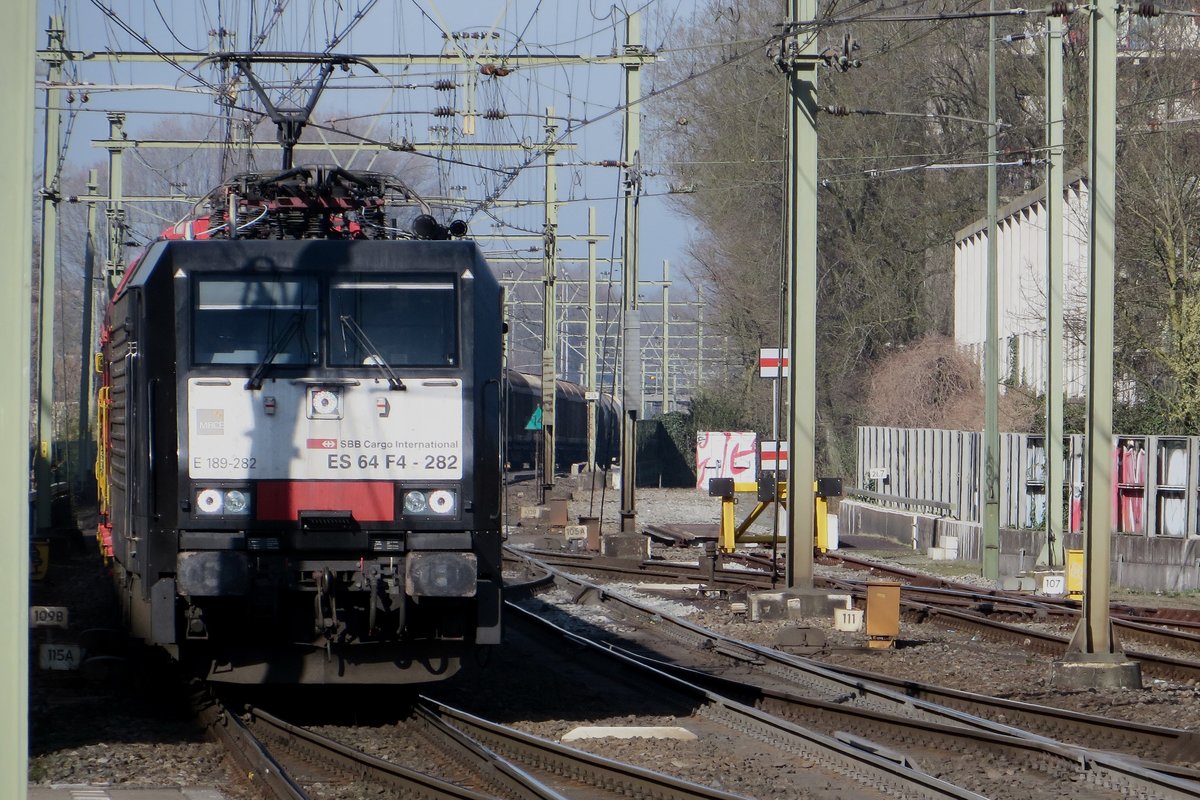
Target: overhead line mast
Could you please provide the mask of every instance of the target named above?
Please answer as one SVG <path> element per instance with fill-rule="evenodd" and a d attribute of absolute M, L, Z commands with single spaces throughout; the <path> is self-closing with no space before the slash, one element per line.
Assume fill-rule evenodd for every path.
<path fill-rule="evenodd" d="M 625 165 L 624 196 L 625 235 L 623 240 L 622 267 L 623 294 L 621 340 L 622 347 L 623 405 L 621 432 L 621 484 L 620 531 L 625 534 L 636 534 L 636 424 L 642 404 L 642 381 L 640 312 L 638 306 L 639 209 L 638 204 L 642 188 L 640 165 L 640 59 L 626 63 L 625 89 L 626 99 L 623 161 Z M 635 11 L 627 16 L 625 52 L 639 54 L 646 52 L 640 41 L 640 15 Z"/>

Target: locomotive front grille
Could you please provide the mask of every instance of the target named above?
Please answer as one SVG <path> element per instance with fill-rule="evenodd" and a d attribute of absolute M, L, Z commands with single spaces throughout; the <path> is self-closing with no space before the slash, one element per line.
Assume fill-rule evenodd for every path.
<path fill-rule="evenodd" d="M 360 528 L 351 511 L 321 511 L 317 512 L 301 511 L 299 515 L 301 530 L 307 532 L 358 531 Z"/>

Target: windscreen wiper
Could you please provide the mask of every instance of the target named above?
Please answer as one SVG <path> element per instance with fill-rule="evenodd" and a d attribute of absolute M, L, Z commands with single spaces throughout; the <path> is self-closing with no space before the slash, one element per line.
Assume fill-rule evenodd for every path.
<path fill-rule="evenodd" d="M 259 363 L 244 388 L 248 390 L 261 390 L 265 373 L 275 357 L 281 353 L 301 326 L 303 319 L 303 311 L 294 313 L 288 323 L 280 333 L 274 344 L 270 347 L 264 357 Z"/>
<path fill-rule="evenodd" d="M 344 332 L 348 330 L 359 346 L 368 352 L 370 362 L 377 367 L 384 376 L 392 390 L 406 390 L 406 387 L 377 349 L 367 335 L 353 318 L 349 315 L 340 315 L 339 320 Z"/>

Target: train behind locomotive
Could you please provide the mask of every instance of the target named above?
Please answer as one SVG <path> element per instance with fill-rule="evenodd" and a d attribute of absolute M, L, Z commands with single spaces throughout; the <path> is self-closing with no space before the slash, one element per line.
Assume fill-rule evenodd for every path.
<path fill-rule="evenodd" d="M 425 213 L 414 218 L 413 234 L 398 232 L 393 213 L 409 192 L 388 177 L 333 168 L 301 167 L 279 173 L 243 175 L 211 194 L 207 208 L 150 246 L 114 293 L 103 329 L 100 480 L 102 545 L 109 555 L 130 632 L 202 670 L 210 680 L 243 683 L 388 683 L 432 681 L 452 675 L 468 652 L 500 642 L 501 541 L 502 289 L 473 241 L 458 239 Z"/>
<path fill-rule="evenodd" d="M 529 425 L 542 401 L 542 381 L 540 376 L 509 370 L 506 375 L 506 409 L 505 460 L 510 469 L 518 471 L 532 469 L 540 457 L 541 431 Z M 557 467 L 563 471 L 573 464 L 586 464 L 589 457 L 588 400 L 583 386 L 569 381 L 556 381 L 555 454 Z M 620 410 L 611 393 L 601 393 L 595 402 L 594 455 L 596 465 L 606 469 L 619 457 L 620 439 Z"/>

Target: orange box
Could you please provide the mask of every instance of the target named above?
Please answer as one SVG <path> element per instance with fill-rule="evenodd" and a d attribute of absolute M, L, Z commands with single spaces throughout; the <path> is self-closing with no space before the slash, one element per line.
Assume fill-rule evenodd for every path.
<path fill-rule="evenodd" d="M 870 647 L 879 648 L 891 648 L 899 634 L 900 602 L 901 583 L 890 581 L 874 581 L 867 584 L 866 629 Z"/>

